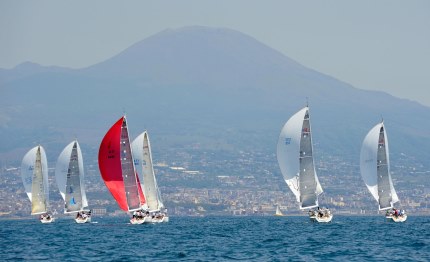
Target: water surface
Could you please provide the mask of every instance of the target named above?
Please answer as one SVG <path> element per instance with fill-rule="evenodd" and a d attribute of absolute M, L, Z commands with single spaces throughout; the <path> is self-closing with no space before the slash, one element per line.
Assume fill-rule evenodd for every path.
<path fill-rule="evenodd" d="M 35 219 L 21 220 L 0 220 L 0 260 L 29 260 L 88 261 L 113 260 L 136 261 L 227 261 L 232 260 L 255 261 L 384 261 L 430 261 L 430 217 L 409 217 L 406 223 L 386 223 L 383 217 L 349 217 L 335 216 L 332 223 L 328 224 L 311 223 L 307 217 L 207 217 L 203 218 L 185 217 L 171 217 L 169 223 L 158 224 L 130 225 L 126 217 L 108 218 L 94 217 L 92 224 L 77 224 L 71 219 L 60 219 L 51 224 L 42 224 Z"/>

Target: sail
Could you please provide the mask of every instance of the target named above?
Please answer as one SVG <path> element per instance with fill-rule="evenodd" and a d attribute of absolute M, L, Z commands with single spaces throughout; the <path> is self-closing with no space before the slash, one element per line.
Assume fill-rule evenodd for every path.
<path fill-rule="evenodd" d="M 132 149 L 135 166 L 137 171 L 143 178 L 143 185 L 142 185 L 147 205 L 150 210 L 161 210 L 164 206 L 161 200 L 161 197 L 154 173 L 152 159 L 150 143 L 148 133 L 145 131 L 136 138 L 132 143 Z"/>
<path fill-rule="evenodd" d="M 380 210 L 392 208 L 393 204 L 399 201 L 398 197 L 393 185 L 390 173 L 388 138 L 383 123 L 379 123 L 369 131 L 363 142 L 360 155 L 360 169 L 362 177 L 367 187 L 376 201 L 378 201 Z"/>
<path fill-rule="evenodd" d="M 278 205 L 276 208 L 276 210 L 275 215 L 279 216 L 283 216 L 283 214 L 280 209 Z"/>
<path fill-rule="evenodd" d="M 47 164 L 47 160 L 45 152 L 42 146 L 38 146 L 31 149 L 24 157 L 21 166 L 21 174 L 25 190 L 32 204 L 32 209 L 31 214 L 33 215 L 46 213 L 49 200 L 48 168 Z"/>
<path fill-rule="evenodd" d="M 318 195 L 322 193 L 321 185 L 320 187 L 314 166 L 313 153 L 312 139 L 311 132 L 311 128 L 309 114 L 309 110 L 307 110 L 304 117 L 303 122 L 301 133 L 300 150 L 300 172 L 299 179 L 300 201 L 302 209 L 306 208 L 310 208 L 318 206 Z"/>
<path fill-rule="evenodd" d="M 301 209 L 310 208 L 318 205 L 318 195 L 322 193 L 322 189 L 317 177 L 314 165 L 312 151 L 313 151 L 310 127 L 309 108 L 305 107 L 290 118 L 286 123 L 282 129 L 278 140 L 277 149 L 277 157 L 279 165 L 285 181 L 296 197 L 296 199 L 301 205 Z"/>
<path fill-rule="evenodd" d="M 67 145 L 61 153 L 57 161 L 56 169 L 55 173 L 56 177 L 56 181 L 61 195 L 65 203 L 65 213 L 69 213 L 81 211 L 89 205 L 86 197 L 84 181 L 84 173 L 82 153 L 78 141 L 74 141 Z"/>
<path fill-rule="evenodd" d="M 132 211 L 140 209 L 145 204 L 145 200 L 140 183 L 135 171 L 132 156 L 126 119 L 125 116 L 119 119 L 109 130 L 104 137 L 100 145 L 98 158 L 101 175 L 107 187 L 117 202 L 120 208 L 126 211 Z"/>

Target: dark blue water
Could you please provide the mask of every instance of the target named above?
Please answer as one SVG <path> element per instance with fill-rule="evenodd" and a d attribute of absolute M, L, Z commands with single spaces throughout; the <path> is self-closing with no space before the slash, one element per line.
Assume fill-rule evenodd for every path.
<path fill-rule="evenodd" d="M 29 220 L 0 220 L 0 261 L 10 260 L 91 261 L 110 260 L 133 261 L 223 261 L 232 260 L 257 261 L 386 261 L 430 261 L 430 217 L 409 217 L 406 223 L 386 223 L 383 217 L 345 217 L 337 216 L 331 224 L 310 223 L 307 217 L 211 217 L 202 218 L 171 217 L 169 223 L 140 225 L 131 225 L 126 218 L 103 218 L 93 217 L 93 224 L 77 224 L 71 219 L 60 219 L 51 224 L 42 224 L 35 219 Z"/>

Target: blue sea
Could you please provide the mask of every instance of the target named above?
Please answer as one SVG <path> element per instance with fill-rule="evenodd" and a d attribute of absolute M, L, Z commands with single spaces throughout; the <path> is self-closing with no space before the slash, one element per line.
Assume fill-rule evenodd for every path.
<path fill-rule="evenodd" d="M 126 217 L 107 218 L 93 217 L 93 224 L 77 224 L 71 219 L 57 219 L 53 224 L 41 224 L 37 219 L 19 220 L 0 220 L 0 261 L 12 260 L 87 261 L 227 261 L 235 260 L 252 261 L 430 261 L 430 217 L 409 217 L 405 223 L 393 223 L 385 222 L 384 217 L 357 217 L 335 216 L 332 223 L 327 224 L 311 223 L 307 217 L 171 217 L 169 223 L 157 224 L 131 225 Z"/>

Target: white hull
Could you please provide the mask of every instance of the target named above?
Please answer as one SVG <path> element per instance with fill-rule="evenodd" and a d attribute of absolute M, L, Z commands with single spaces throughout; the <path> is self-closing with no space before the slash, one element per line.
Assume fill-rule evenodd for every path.
<path fill-rule="evenodd" d="M 330 214 L 322 216 L 314 215 L 309 215 L 309 217 L 312 222 L 327 223 L 332 221 L 333 215 L 334 214 Z"/>
<path fill-rule="evenodd" d="M 319 209 L 317 210 L 310 210 L 309 213 L 309 217 L 312 222 L 327 223 L 332 221 L 333 215 L 328 209 Z"/>
<path fill-rule="evenodd" d="M 148 216 L 146 216 L 142 218 L 131 218 L 130 221 L 131 224 L 139 224 L 148 223 L 152 223 L 152 218 Z"/>
<path fill-rule="evenodd" d="M 407 219 L 407 215 L 405 214 L 406 215 L 399 216 L 395 216 L 389 215 L 391 216 L 386 216 L 387 221 L 390 222 L 405 222 Z"/>
<path fill-rule="evenodd" d="M 55 219 L 51 217 L 49 218 L 44 218 L 40 219 L 41 223 L 45 224 L 48 223 L 52 223 L 54 220 Z"/>
<path fill-rule="evenodd" d="M 75 222 L 78 223 L 90 223 L 91 221 L 91 217 L 86 217 L 84 218 L 75 218 Z"/>
<path fill-rule="evenodd" d="M 327 223 L 332 221 L 333 216 L 331 213 L 330 215 L 321 217 L 318 217 L 318 216 L 314 218 L 316 222 L 323 223 Z"/>
<path fill-rule="evenodd" d="M 168 216 L 164 216 L 161 218 L 152 218 L 152 223 L 158 223 L 169 222 L 169 218 Z"/>

